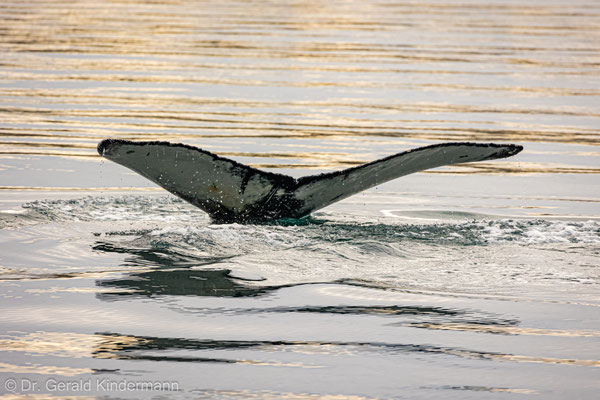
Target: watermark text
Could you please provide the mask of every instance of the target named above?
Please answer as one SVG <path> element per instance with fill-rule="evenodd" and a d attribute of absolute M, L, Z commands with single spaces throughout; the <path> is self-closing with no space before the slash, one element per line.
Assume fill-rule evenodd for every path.
<path fill-rule="evenodd" d="M 180 387 L 178 381 L 139 380 L 135 380 L 123 378 L 117 379 L 105 377 L 92 377 L 94 378 L 76 379 L 67 379 L 49 378 L 43 381 L 37 381 L 33 379 L 25 378 L 6 378 L 3 384 L 3 389 L 8 392 L 15 393 L 80 393 L 125 392 L 147 392 L 170 391 L 179 391 Z"/>

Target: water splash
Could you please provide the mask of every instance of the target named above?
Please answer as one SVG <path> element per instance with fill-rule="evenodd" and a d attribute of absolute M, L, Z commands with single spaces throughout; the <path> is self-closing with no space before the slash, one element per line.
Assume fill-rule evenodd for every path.
<path fill-rule="evenodd" d="M 60 200 L 41 200 L 23 204 L 22 207 L 42 220 L 54 222 L 73 221 L 145 221 L 178 222 L 208 222 L 206 215 L 182 200 L 172 196 L 155 196 L 128 195 L 126 196 L 88 196 L 76 199 Z"/>
<path fill-rule="evenodd" d="M 310 218 L 294 221 L 287 220 L 267 225 L 212 225 L 205 214 L 181 200 L 172 196 L 130 196 L 89 196 L 77 199 L 61 200 L 42 200 L 24 204 L 27 218 L 34 215 L 41 221 L 56 222 L 79 221 L 114 222 L 154 222 L 153 226 L 122 231 L 108 230 L 102 233 L 106 236 L 137 236 L 153 243 L 161 243 L 166 246 L 184 244 L 202 249 L 234 248 L 243 253 L 257 251 L 265 246 L 269 249 L 283 249 L 289 247 L 308 247 L 323 244 L 350 243 L 360 248 L 366 253 L 391 252 L 389 244 L 409 242 L 437 245 L 476 246 L 509 243 L 521 244 L 600 243 L 600 221 L 553 221 L 538 219 L 461 220 L 458 221 L 422 224 L 387 223 L 375 223 L 358 219 L 354 222 L 339 222 L 334 215 L 318 219 Z"/>

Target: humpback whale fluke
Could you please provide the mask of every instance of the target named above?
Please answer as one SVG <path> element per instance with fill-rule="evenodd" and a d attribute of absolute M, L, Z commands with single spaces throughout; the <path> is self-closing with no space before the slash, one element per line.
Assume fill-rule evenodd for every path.
<path fill-rule="evenodd" d="M 511 157 L 523 149 L 521 145 L 484 143 L 444 143 L 413 149 L 349 169 L 295 179 L 290 176 L 259 170 L 189 145 L 155 141 L 147 142 L 137 142 L 114 139 L 105 139 L 98 144 L 98 151 L 103 157 L 127 167 L 208 213 L 215 222 L 235 222 L 244 223 L 261 222 L 283 218 L 299 218 L 359 192 L 396 178 L 420 171 L 445 165 Z"/>

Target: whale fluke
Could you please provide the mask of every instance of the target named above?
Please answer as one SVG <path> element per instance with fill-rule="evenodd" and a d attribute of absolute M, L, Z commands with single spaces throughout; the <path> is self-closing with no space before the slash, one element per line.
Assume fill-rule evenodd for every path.
<path fill-rule="evenodd" d="M 189 145 L 155 141 L 147 142 L 138 142 L 114 139 L 105 139 L 98 144 L 98 151 L 103 157 L 120 164 L 138 173 L 188 202 L 207 212 L 215 222 L 225 223 L 236 222 L 243 223 L 262 222 L 284 218 L 299 218 L 359 192 L 396 178 L 420 171 L 445 165 L 510 157 L 520 152 L 524 147 L 512 144 L 474 143 L 444 143 L 413 149 L 349 169 L 295 179 L 286 175 L 262 171 Z"/>

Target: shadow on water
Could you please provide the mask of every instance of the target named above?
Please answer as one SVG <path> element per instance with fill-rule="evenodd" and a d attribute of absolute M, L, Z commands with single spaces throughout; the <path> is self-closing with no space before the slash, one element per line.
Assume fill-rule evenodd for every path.
<path fill-rule="evenodd" d="M 149 248 L 120 245 L 107 242 L 96 242 L 92 247 L 93 250 L 107 253 L 115 253 L 129 255 L 123 262 L 123 266 L 159 267 L 157 268 L 183 268 L 214 264 L 229 258 L 228 256 L 202 256 L 191 254 L 184 249 L 175 247 L 171 244 L 154 244 Z"/>
<path fill-rule="evenodd" d="M 184 253 L 170 245 L 163 248 L 154 246 L 136 247 L 129 244 L 120 246 L 113 243 L 97 242 L 92 248 L 97 251 L 132 255 L 123 261 L 124 267 L 138 267 L 133 271 L 117 278 L 96 280 L 96 285 L 104 289 L 95 295 L 102 301 L 128 300 L 134 297 L 181 296 L 230 297 L 257 297 L 288 288 L 315 285 L 338 285 L 362 288 L 379 291 L 382 287 L 369 281 L 345 279 L 272 285 L 261 283 L 264 279 L 256 279 L 239 276 L 227 268 L 219 268 L 219 263 L 232 257 L 199 256 Z M 353 304 L 337 305 L 310 305 L 228 309 L 226 312 L 245 315 L 275 313 L 301 313 L 397 317 L 412 317 L 410 321 L 400 321 L 399 325 L 418 323 L 436 323 L 443 322 L 510 326 L 519 322 L 471 309 L 455 309 L 425 305 L 421 306 L 411 306 L 380 304 L 357 305 Z M 210 312 L 206 309 L 200 309 L 201 313 Z"/>
<path fill-rule="evenodd" d="M 215 268 L 198 270 L 189 268 L 213 265 L 231 257 L 206 257 L 186 254 L 179 249 L 173 249 L 170 245 L 163 248 L 147 248 L 128 246 L 120 246 L 106 242 L 96 242 L 92 250 L 109 253 L 129 254 L 131 256 L 124 260 L 123 265 L 151 268 L 145 271 L 129 273 L 123 277 L 96 281 L 97 285 L 104 288 L 114 288 L 116 292 L 104 292 L 96 295 L 102 300 L 116 300 L 132 296 L 150 297 L 162 295 L 187 296 L 204 296 L 227 297 L 256 296 L 273 289 L 266 287 L 253 287 L 243 284 L 241 279 L 231 276 L 231 270 Z"/>
<path fill-rule="evenodd" d="M 355 287 L 378 291 L 382 288 L 367 282 L 360 282 L 345 280 L 339 280 L 328 282 L 314 282 L 278 285 L 268 285 L 238 277 L 226 268 L 214 268 L 215 262 L 209 263 L 204 259 L 198 259 L 196 264 L 192 265 L 193 257 L 175 257 L 169 252 L 117 247 L 103 243 L 94 247 L 98 250 L 132 254 L 139 259 L 135 264 L 147 267 L 152 264 L 154 268 L 135 271 L 118 278 L 97 280 L 96 285 L 104 289 L 95 295 L 99 300 L 108 301 L 129 300 L 133 298 L 153 298 L 165 296 L 245 297 L 257 297 L 283 290 L 301 286 L 325 285 Z M 303 314 L 314 314 L 316 319 L 326 315 L 346 315 L 384 317 L 391 319 L 387 324 L 391 326 L 420 328 L 427 327 L 433 328 L 446 324 L 466 324 L 470 326 L 504 327 L 517 325 L 520 321 L 473 309 L 461 309 L 447 308 L 428 305 L 407 305 L 391 304 L 387 301 L 383 303 L 369 304 L 304 305 L 265 307 L 261 305 L 254 307 L 230 307 L 226 309 L 195 308 L 183 307 L 179 311 L 188 314 L 206 315 L 215 313 L 246 316 L 257 315 L 298 313 Z M 203 269 L 189 268 L 203 263 L 207 265 L 212 264 L 212 268 Z"/>
<path fill-rule="evenodd" d="M 178 296 L 203 296 L 226 297 L 258 296 L 277 288 L 269 287 L 251 287 L 240 283 L 230 275 L 231 271 L 226 269 L 218 270 L 159 269 L 144 272 L 129 274 L 125 277 L 116 279 L 100 280 L 96 282 L 98 286 L 105 288 L 114 288 L 116 292 L 108 292 L 96 294 L 100 300 L 116 300 L 134 296 L 150 297 L 163 295 Z"/>

